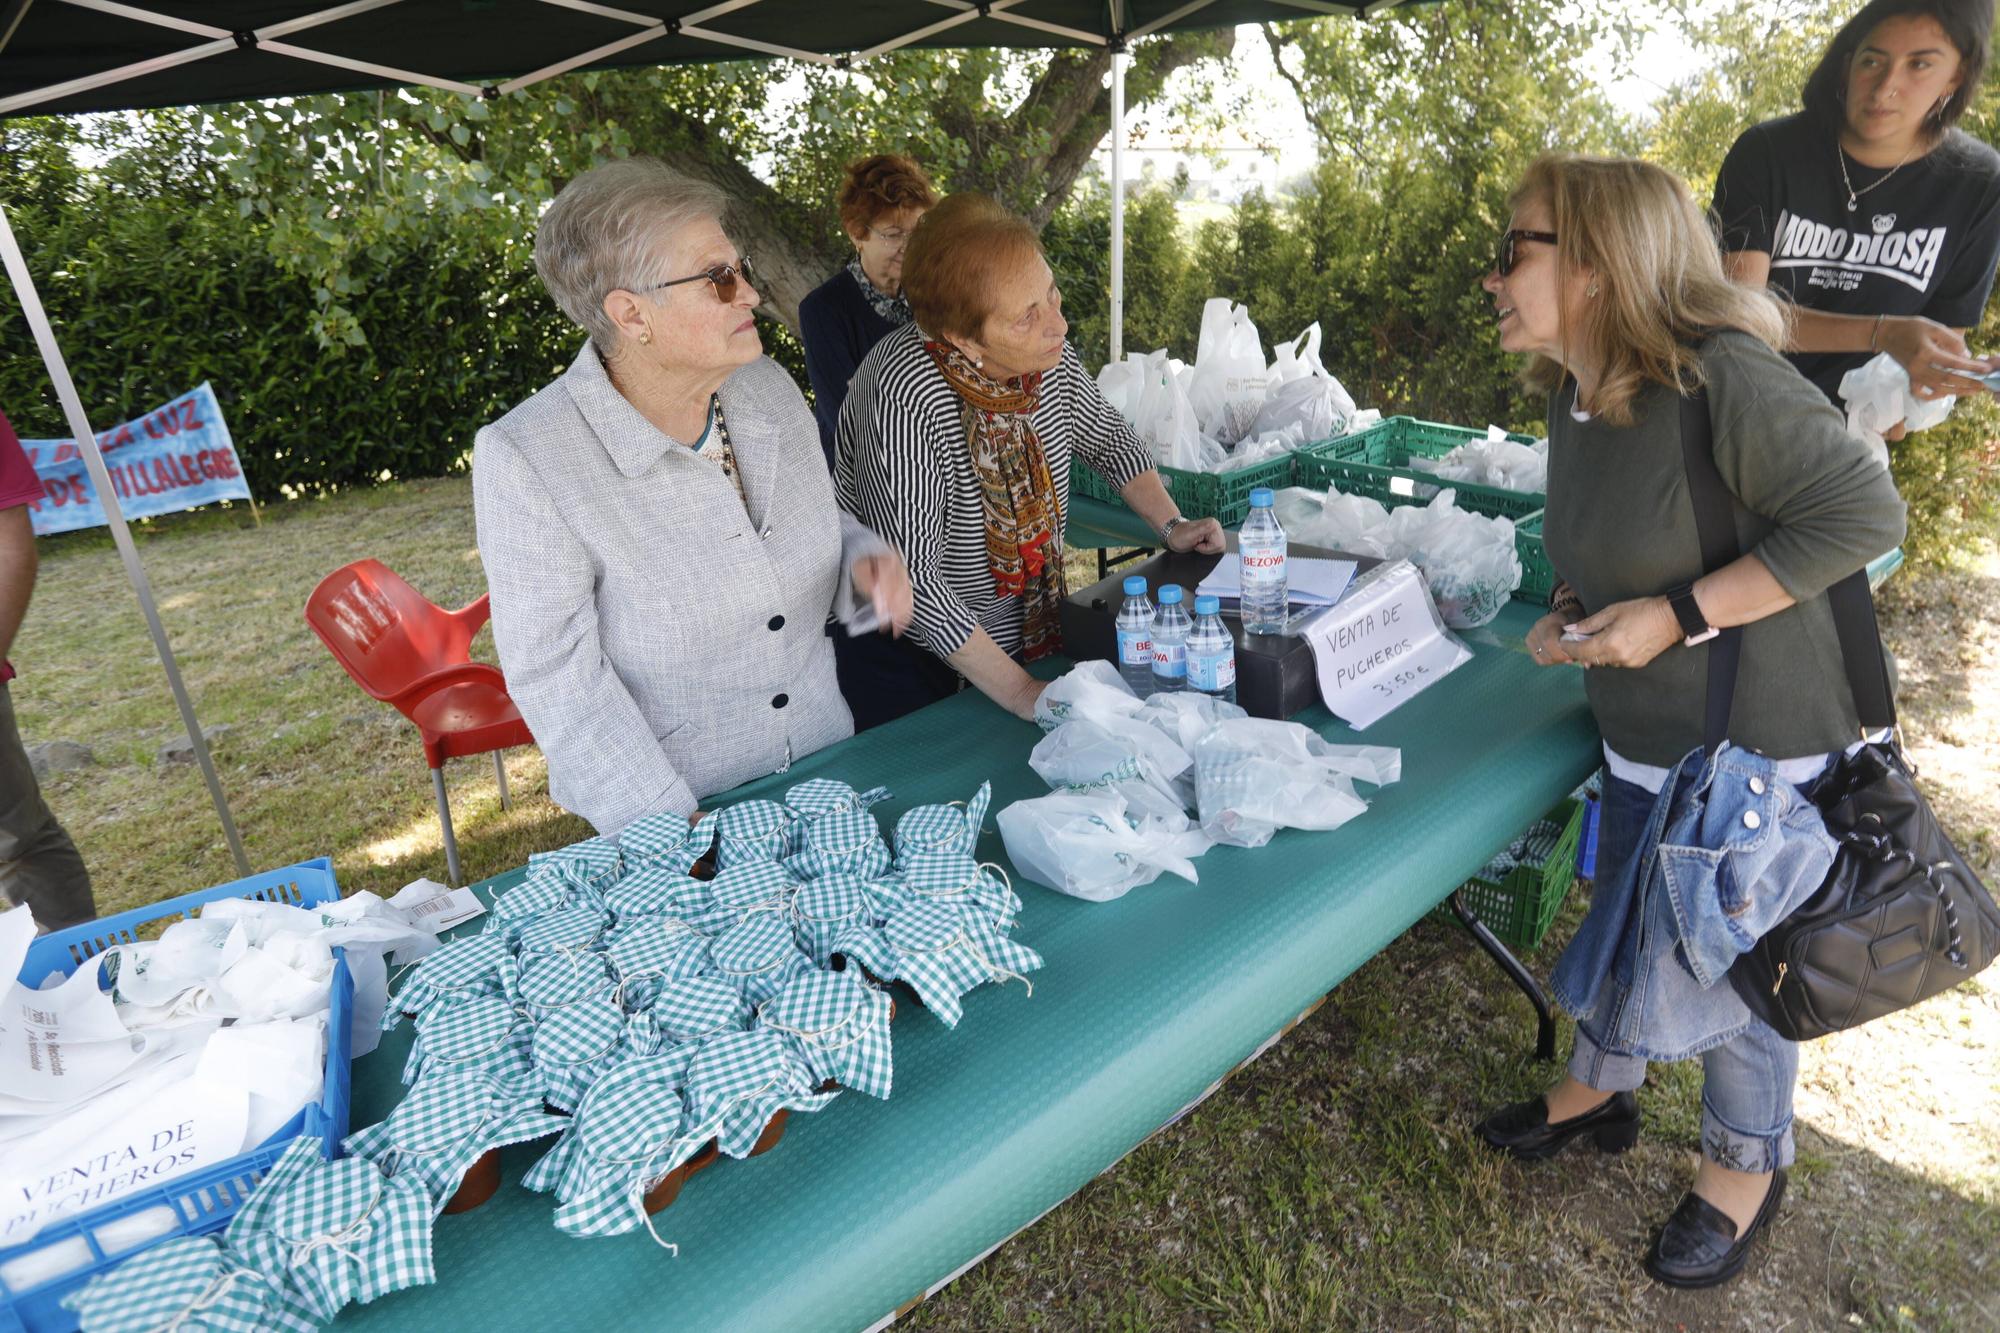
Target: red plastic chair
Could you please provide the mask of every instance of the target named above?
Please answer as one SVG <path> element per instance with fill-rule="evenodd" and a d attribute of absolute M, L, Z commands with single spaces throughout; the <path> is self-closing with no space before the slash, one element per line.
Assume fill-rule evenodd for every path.
<path fill-rule="evenodd" d="M 394 706 L 418 728 L 432 777 L 451 884 L 460 883 L 460 866 L 442 769 L 446 759 L 493 752 L 503 809 L 511 804 L 500 750 L 534 741 L 508 691 L 498 668 L 469 660 L 469 644 L 491 615 L 486 594 L 456 612 L 437 607 L 379 561 L 367 559 L 350 564 L 324 578 L 308 598 L 305 620 L 349 675 L 369 696 Z"/>

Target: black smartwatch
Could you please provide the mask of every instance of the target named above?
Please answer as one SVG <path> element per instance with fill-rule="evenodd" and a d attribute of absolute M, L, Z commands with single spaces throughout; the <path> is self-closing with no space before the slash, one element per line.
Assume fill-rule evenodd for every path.
<path fill-rule="evenodd" d="M 1720 632 L 1717 628 L 1709 625 L 1699 607 L 1691 581 L 1674 586 L 1665 594 L 1683 632 L 1685 646 L 1694 646 L 1714 638 Z"/>

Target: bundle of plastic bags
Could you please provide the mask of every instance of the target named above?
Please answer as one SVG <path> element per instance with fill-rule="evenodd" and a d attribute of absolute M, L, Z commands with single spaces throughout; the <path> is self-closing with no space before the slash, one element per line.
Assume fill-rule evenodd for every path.
<path fill-rule="evenodd" d="M 1298 724 L 1252 718 L 1235 704 L 1198 694 L 1160 694 L 1139 701 L 1108 661 L 1086 661 L 1048 686 L 1036 717 L 1048 733 L 1030 756 L 1031 767 L 1054 789 L 1053 795 L 1016 802 L 1001 812 L 997 823 L 1011 859 L 1027 876 L 1072 896 L 1104 902 L 1170 872 L 1195 883 L 1193 860 L 1217 842 L 1259 847 L 1281 828 L 1333 829 L 1367 809 L 1353 785 L 1357 780 L 1384 786 L 1400 776 L 1400 752 L 1392 748 L 1335 746 Z"/>
<path fill-rule="evenodd" d="M 1221 472 L 1244 468 L 1355 428 L 1356 411 L 1353 399 L 1320 361 L 1321 328 L 1316 322 L 1289 342 L 1278 345 L 1271 363 L 1265 364 L 1259 332 L 1246 307 L 1216 297 L 1205 304 L 1194 365 L 1186 367 L 1163 348 L 1106 365 L 1097 376 L 1100 391 L 1151 447 L 1159 463 L 1192 471 Z"/>
<path fill-rule="evenodd" d="M 1957 403 L 1955 394 L 1927 400 L 1912 395 L 1907 370 L 1886 351 L 1844 375 L 1838 389 L 1846 405 L 1848 429 L 1869 443 L 1886 469 L 1889 460 L 1885 433 L 1900 424 L 1910 431 L 1924 430 L 1942 423 Z"/>
<path fill-rule="evenodd" d="M 1488 425 L 1486 438 L 1471 440 L 1436 460 L 1411 456 L 1408 466 L 1413 470 L 1430 473 L 1446 481 L 1466 482 L 1527 493 L 1546 493 L 1548 441 L 1544 438 L 1526 446 L 1511 438 L 1500 427 Z"/>
<path fill-rule="evenodd" d="M 1477 514 L 1457 507 L 1455 490 L 1444 488 L 1425 505 L 1407 505 L 1391 510 L 1372 498 L 1349 495 L 1332 488 L 1323 494 L 1307 488 L 1288 488 L 1278 493 L 1274 508 L 1291 541 L 1386 559 L 1407 559 L 1422 569 L 1437 607 L 1449 627 L 1463 629 L 1486 624 L 1498 614 L 1522 579 L 1512 519 Z"/>

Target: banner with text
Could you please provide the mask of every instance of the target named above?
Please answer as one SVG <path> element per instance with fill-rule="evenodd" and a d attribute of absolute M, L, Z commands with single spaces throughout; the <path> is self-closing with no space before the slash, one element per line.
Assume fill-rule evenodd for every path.
<path fill-rule="evenodd" d="M 196 508 L 225 499 L 251 499 L 229 432 L 210 384 L 206 383 L 143 416 L 107 430 L 97 438 L 124 516 L 138 518 Z M 38 536 L 103 525 L 108 521 L 75 440 L 25 440 L 21 442 L 43 486 L 44 498 L 29 505 L 33 530 Z"/>

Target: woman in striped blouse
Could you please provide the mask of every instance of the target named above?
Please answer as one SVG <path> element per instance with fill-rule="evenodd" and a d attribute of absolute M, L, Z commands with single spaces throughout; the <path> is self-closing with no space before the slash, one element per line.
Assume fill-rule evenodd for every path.
<path fill-rule="evenodd" d="M 1032 226 L 987 197 L 959 193 L 925 214 L 911 239 L 902 278 L 914 321 L 879 342 L 855 374 L 841 412 L 836 443 L 836 481 L 842 505 L 905 553 L 913 590 L 913 678 L 894 681 L 895 712 L 910 712 L 971 683 L 1016 715 L 1029 718 L 1043 686 L 1022 665 L 1060 649 L 1060 608 L 1064 596 L 1063 531 L 1072 450 L 1110 481 L 1173 551 L 1221 552 L 1224 532 L 1214 519 L 1184 520 L 1160 479 L 1152 453 L 1103 397 L 1067 342 L 1059 291 Z"/>

